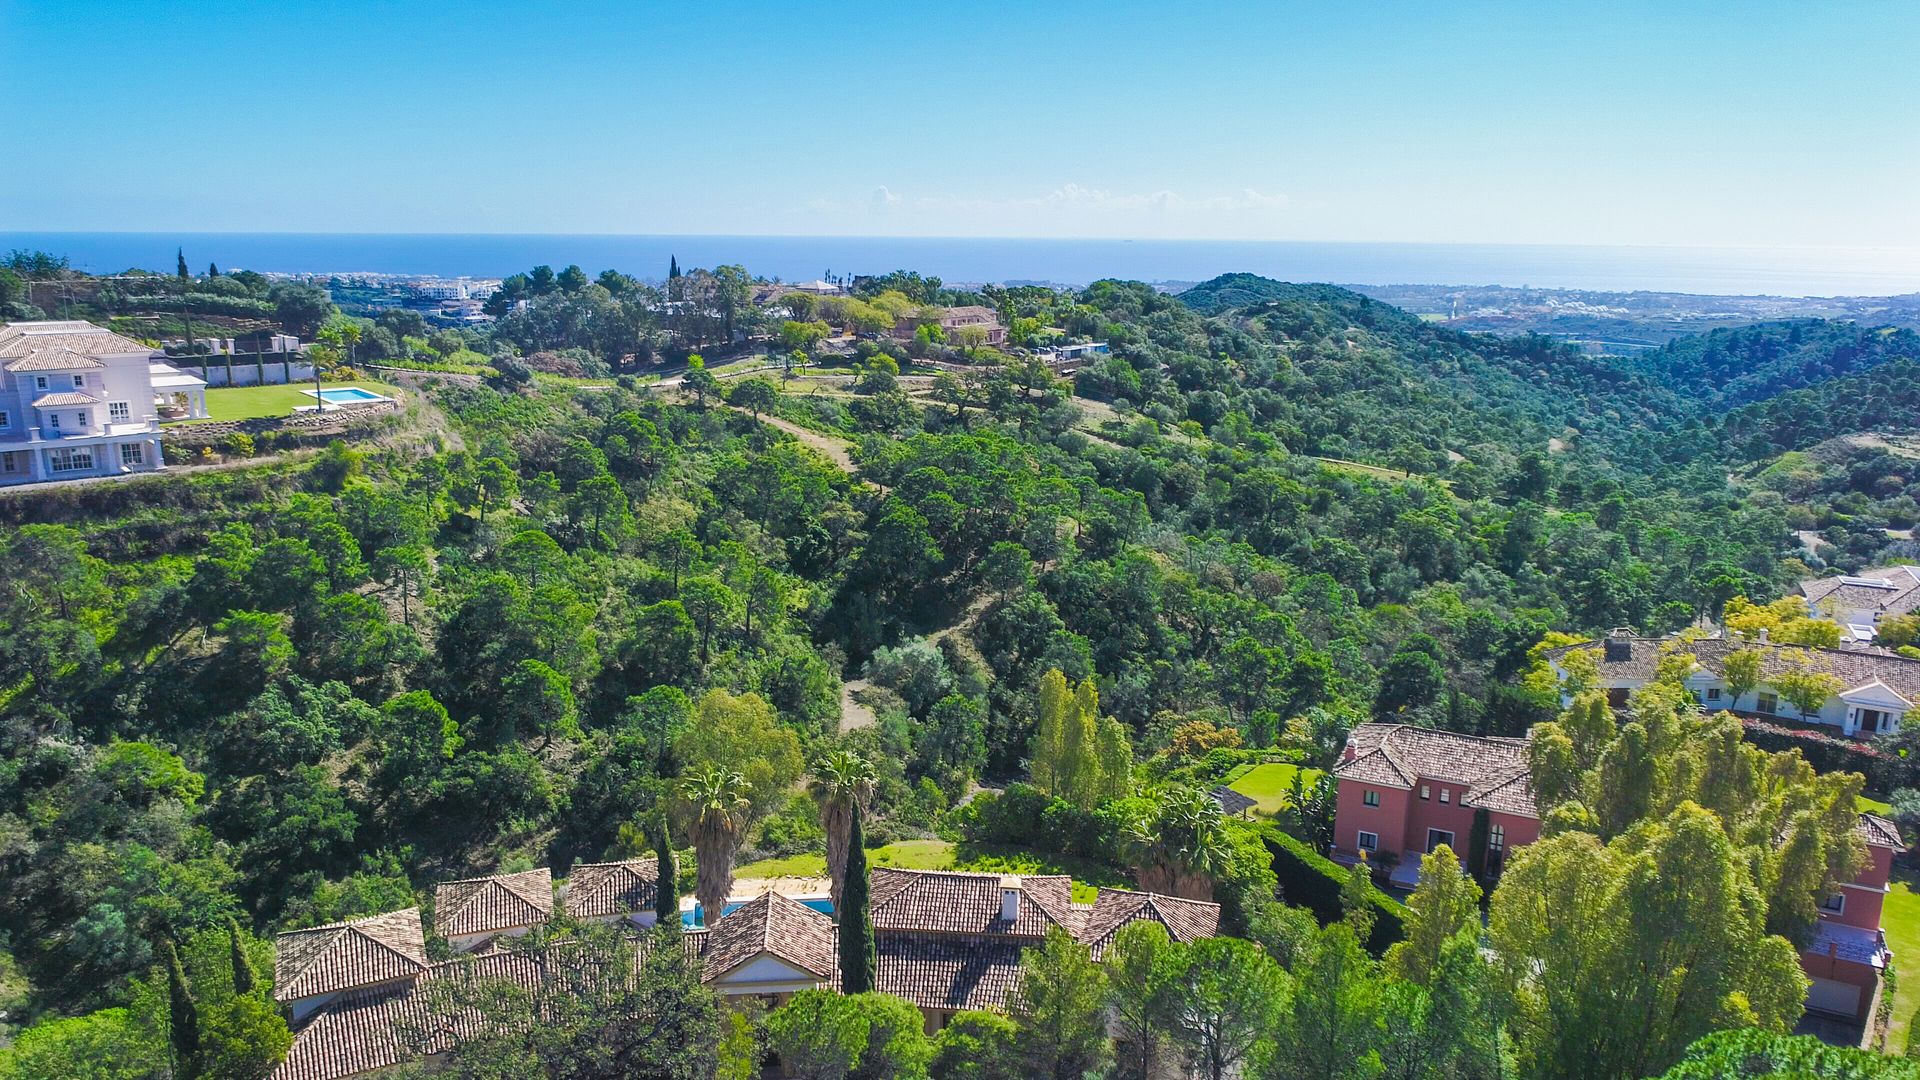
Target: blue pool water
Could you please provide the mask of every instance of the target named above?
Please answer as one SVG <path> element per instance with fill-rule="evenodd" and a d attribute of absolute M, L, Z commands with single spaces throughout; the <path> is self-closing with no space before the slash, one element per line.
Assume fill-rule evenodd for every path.
<path fill-rule="evenodd" d="M 814 897 L 812 898 L 803 898 L 800 902 L 813 909 L 831 915 L 833 908 L 829 897 Z M 696 903 L 692 911 L 682 911 L 682 922 L 688 926 L 705 925 L 702 906 Z M 723 910 L 722 916 L 740 907 L 742 902 L 728 902 Z"/>
<path fill-rule="evenodd" d="M 355 404 L 388 400 L 383 396 L 358 387 L 322 389 L 316 393 L 324 401 L 331 404 Z"/>

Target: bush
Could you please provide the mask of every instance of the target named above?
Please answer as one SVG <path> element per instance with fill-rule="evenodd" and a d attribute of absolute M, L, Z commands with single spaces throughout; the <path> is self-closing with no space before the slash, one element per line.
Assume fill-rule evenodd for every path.
<path fill-rule="evenodd" d="M 255 452 L 255 445 L 253 437 L 244 432 L 236 431 L 228 434 L 221 439 L 221 447 L 223 452 L 230 456 L 239 457 L 251 457 Z"/>
<path fill-rule="evenodd" d="M 1116 839 L 1127 818 L 1117 803 L 1097 811 L 1088 811 L 1047 795 L 1029 784 L 1015 783 L 1000 794 L 983 793 L 948 816 L 948 823 L 962 840 L 978 844 L 1015 846 L 1112 862 Z"/>
<path fill-rule="evenodd" d="M 1272 857 L 1272 865 L 1284 902 L 1308 908 L 1325 925 L 1343 918 L 1342 893 L 1348 877 L 1346 869 L 1314 851 L 1301 841 L 1271 825 L 1256 826 Z M 1404 937 L 1405 907 L 1378 889 L 1372 888 L 1369 895 L 1376 915 L 1371 934 L 1364 944 L 1369 952 L 1377 956 Z"/>

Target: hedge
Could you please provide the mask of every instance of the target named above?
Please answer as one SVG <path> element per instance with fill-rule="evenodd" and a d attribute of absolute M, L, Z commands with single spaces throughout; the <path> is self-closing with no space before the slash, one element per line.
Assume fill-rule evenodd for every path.
<path fill-rule="evenodd" d="M 1770 753 L 1797 750 L 1819 773 L 1856 772 L 1865 774 L 1869 790 L 1890 791 L 1911 785 L 1909 778 L 1912 769 L 1909 763 L 1852 740 L 1816 731 L 1791 728 L 1750 717 L 1741 717 L 1746 741 Z"/>
<path fill-rule="evenodd" d="M 1316 852 L 1307 844 L 1271 825 L 1262 825 L 1260 831 L 1272 858 L 1283 901 L 1308 908 L 1324 926 L 1343 918 L 1342 894 L 1348 878 L 1348 870 Z M 1405 937 L 1404 924 L 1406 908 L 1376 887 L 1370 887 L 1369 896 L 1376 916 L 1373 928 L 1365 945 L 1369 952 L 1377 956 Z"/>

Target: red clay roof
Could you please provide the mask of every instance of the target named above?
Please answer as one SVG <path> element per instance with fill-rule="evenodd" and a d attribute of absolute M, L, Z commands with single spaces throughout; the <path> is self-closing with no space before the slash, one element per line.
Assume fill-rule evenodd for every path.
<path fill-rule="evenodd" d="M 517 873 L 442 883 L 435 889 L 435 927 L 438 934 L 447 938 L 533 926 L 549 922 L 553 909 L 551 872 L 545 867 Z"/>
<path fill-rule="evenodd" d="M 428 967 L 419 908 L 409 908 L 402 911 L 280 934 L 276 940 L 275 999 L 288 1001 L 415 977 Z"/>

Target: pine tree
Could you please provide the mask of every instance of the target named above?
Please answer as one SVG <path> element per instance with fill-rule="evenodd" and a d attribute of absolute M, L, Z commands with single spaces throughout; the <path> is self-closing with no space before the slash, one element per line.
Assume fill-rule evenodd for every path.
<path fill-rule="evenodd" d="M 845 995 L 872 992 L 875 979 L 876 951 L 871 920 L 869 896 L 870 884 L 864 842 L 863 813 L 856 803 L 852 815 L 849 853 L 841 899 L 838 939 L 842 989 Z"/>
<path fill-rule="evenodd" d="M 257 976 L 246 953 L 241 932 L 236 920 L 229 916 L 227 921 L 233 977 L 234 995 L 241 996 L 253 993 L 257 989 L 258 983 Z"/>
<path fill-rule="evenodd" d="M 183 249 L 177 249 L 177 276 L 181 281 L 189 280 L 191 276 L 184 255 Z"/>
<path fill-rule="evenodd" d="M 175 1075 L 192 1076 L 197 1072 L 200 1044 L 196 1003 L 186 978 L 174 944 L 169 940 L 164 942 L 163 957 L 167 968 L 169 999 L 169 1036 L 175 1060 Z"/>

